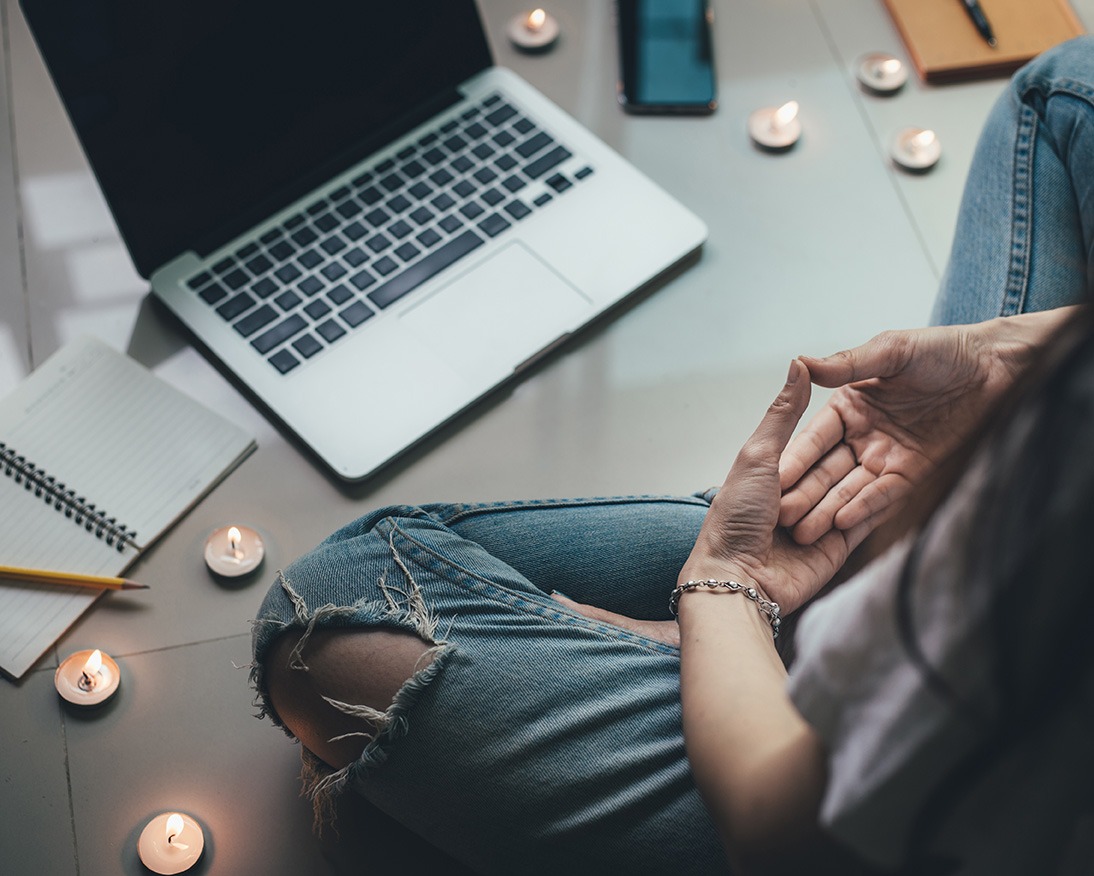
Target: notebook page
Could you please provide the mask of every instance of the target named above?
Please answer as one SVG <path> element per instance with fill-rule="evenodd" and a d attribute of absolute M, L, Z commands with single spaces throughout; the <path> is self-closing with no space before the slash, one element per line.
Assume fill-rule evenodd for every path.
<path fill-rule="evenodd" d="M 55 354 L 0 403 L 0 441 L 90 505 L 136 534 L 134 540 L 142 549 L 188 509 L 254 447 L 254 441 L 239 428 L 158 379 L 139 364 L 95 339 L 82 337 Z M 121 553 L 9 476 L 0 478 L 0 564 L 110 575 L 119 573 L 137 556 L 134 547 Z M 80 591 L 64 592 L 58 587 L 33 587 L 0 581 L 0 667 L 18 678 L 95 598 Z"/>

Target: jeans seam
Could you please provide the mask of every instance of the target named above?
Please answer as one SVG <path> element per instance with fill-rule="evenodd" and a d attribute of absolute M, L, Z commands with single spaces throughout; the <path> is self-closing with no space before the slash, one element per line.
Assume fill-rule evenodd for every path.
<path fill-rule="evenodd" d="M 652 504 L 656 503 L 694 505 L 710 504 L 700 496 L 672 496 L 640 495 L 636 496 L 604 497 L 589 499 L 547 499 L 512 501 L 504 501 L 468 506 L 455 506 L 458 510 L 448 516 L 437 516 L 432 518 L 449 527 L 470 517 L 533 508 L 555 508 L 559 509 L 615 505 L 634 503 Z"/>
<path fill-rule="evenodd" d="M 386 537 L 391 538 L 393 532 L 418 550 L 404 553 L 404 557 L 426 571 L 436 574 L 438 570 L 427 565 L 417 554 L 424 554 L 446 569 L 455 572 L 455 576 L 445 576 L 445 580 L 454 585 L 488 599 L 492 602 L 549 620 L 588 630 L 612 639 L 633 644 L 655 653 L 679 656 L 679 649 L 658 640 L 628 631 L 616 626 L 595 621 L 578 614 L 569 613 L 561 609 L 544 605 L 525 595 L 512 592 L 495 582 L 461 566 L 415 538 L 399 526 L 395 518 L 387 518 L 378 525 L 377 529 L 386 524 L 391 529 Z M 474 586 L 468 585 L 466 581 L 475 582 Z"/>
<path fill-rule="evenodd" d="M 1037 122 L 1037 114 L 1028 106 L 1023 104 L 1020 109 L 1014 156 L 1014 183 L 1012 209 L 1011 256 L 1000 315 L 1007 316 L 1022 312 L 1027 294 L 1030 260 L 1030 211 L 1034 146 Z"/>

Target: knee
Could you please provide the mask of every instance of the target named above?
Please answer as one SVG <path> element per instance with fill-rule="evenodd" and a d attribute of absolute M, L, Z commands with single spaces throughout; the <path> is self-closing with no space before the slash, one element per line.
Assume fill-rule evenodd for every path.
<path fill-rule="evenodd" d="M 1077 85 L 1088 90 L 1094 86 L 1094 35 L 1085 35 L 1064 42 L 1038 55 L 1015 74 L 1013 81 L 1016 91 L 1028 102 L 1044 102 L 1055 90 L 1069 91 Z"/>
<path fill-rule="evenodd" d="M 432 646 L 411 632 L 389 629 L 317 629 L 307 640 L 306 654 L 295 655 L 301 630 L 286 630 L 271 646 L 264 661 L 263 673 L 271 704 L 286 727 L 309 750 L 336 770 L 356 760 L 372 737 L 382 728 L 385 714 L 400 689 L 418 671 L 429 665 L 434 657 Z"/>

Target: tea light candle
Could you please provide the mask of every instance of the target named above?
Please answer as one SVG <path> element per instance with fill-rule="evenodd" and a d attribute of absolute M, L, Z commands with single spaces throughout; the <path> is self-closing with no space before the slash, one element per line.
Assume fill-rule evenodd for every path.
<path fill-rule="evenodd" d="M 528 51 L 542 51 L 553 45 L 560 33 L 559 22 L 540 7 L 527 12 L 520 13 L 510 20 L 507 30 L 509 38 L 518 48 Z"/>
<path fill-rule="evenodd" d="M 767 150 L 780 151 L 788 149 L 796 143 L 800 137 L 802 128 L 798 115 L 799 106 L 797 101 L 790 101 L 777 108 L 769 107 L 756 110 L 748 118 L 748 128 L 750 136 L 755 143 Z"/>
<path fill-rule="evenodd" d="M 149 869 L 158 874 L 178 874 L 193 867 L 201 856 L 204 848 L 204 834 L 199 824 L 189 816 L 176 812 L 162 814 L 152 819 L 143 829 L 138 842 L 138 850 L 141 861 Z"/>
<path fill-rule="evenodd" d="M 120 681 L 120 673 L 117 663 L 108 655 L 97 649 L 78 651 L 68 656 L 58 667 L 55 673 L 55 686 L 60 696 L 68 702 L 80 706 L 96 706 L 110 699 L 117 691 Z"/>
<path fill-rule="evenodd" d="M 213 532 L 207 540 L 204 554 L 206 563 L 212 572 L 225 577 L 238 577 L 246 574 L 257 568 L 263 559 L 265 551 L 263 540 L 257 532 L 249 527 L 235 525 L 221 528 Z"/>
<path fill-rule="evenodd" d="M 895 56 L 884 53 L 871 53 L 861 57 L 857 63 L 856 74 L 858 80 L 867 90 L 880 94 L 892 94 L 900 90 L 906 83 L 908 75 L 905 65 Z"/>
<path fill-rule="evenodd" d="M 891 144 L 891 156 L 898 165 L 908 170 L 916 172 L 924 172 L 930 169 L 939 161 L 941 154 L 941 145 L 935 132 L 929 129 L 905 128 L 897 133 Z"/>

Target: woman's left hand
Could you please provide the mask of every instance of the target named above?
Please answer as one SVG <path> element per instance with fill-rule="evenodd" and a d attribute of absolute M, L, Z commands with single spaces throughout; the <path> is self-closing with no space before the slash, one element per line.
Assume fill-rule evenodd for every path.
<path fill-rule="evenodd" d="M 815 595 L 838 571 L 851 551 L 871 532 L 873 520 L 867 519 L 847 531 L 831 530 L 811 545 L 798 545 L 778 523 L 780 506 L 779 459 L 809 402 L 810 388 L 807 368 L 796 358 L 791 364 L 787 382 L 757 428 L 741 450 L 719 493 L 713 500 L 694 547 L 679 577 L 680 581 L 714 579 L 754 583 L 788 615 Z"/>
<path fill-rule="evenodd" d="M 553 599 L 592 620 L 609 624 L 650 639 L 678 648 L 680 644 L 679 627 L 675 621 L 662 621 L 642 620 L 615 613 L 589 604 L 579 603 L 560 593 L 555 592 L 551 594 Z"/>

